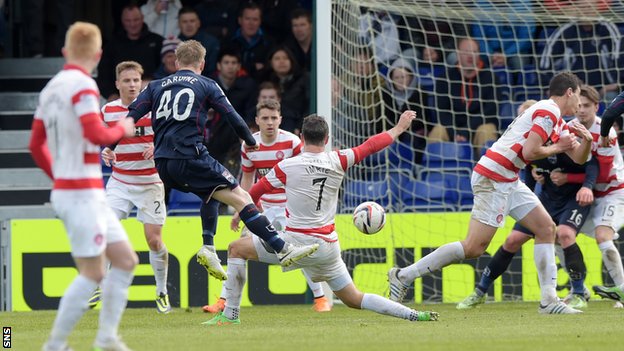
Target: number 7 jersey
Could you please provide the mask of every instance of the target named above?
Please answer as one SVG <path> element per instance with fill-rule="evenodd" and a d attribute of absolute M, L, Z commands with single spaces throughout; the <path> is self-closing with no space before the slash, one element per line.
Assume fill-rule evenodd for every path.
<path fill-rule="evenodd" d="M 322 238 L 327 241 L 337 241 L 337 235 L 334 230 L 334 220 L 336 213 L 339 190 L 346 170 L 355 163 L 355 155 L 352 149 L 318 153 L 305 152 L 299 155 L 282 161 L 275 166 L 261 181 L 267 182 L 273 188 L 285 188 L 287 200 L 286 206 L 287 216 L 287 231 L 295 232 Z"/>

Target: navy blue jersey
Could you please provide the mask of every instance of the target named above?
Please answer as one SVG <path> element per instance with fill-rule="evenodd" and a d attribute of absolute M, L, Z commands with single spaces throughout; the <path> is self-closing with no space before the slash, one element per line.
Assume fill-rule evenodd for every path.
<path fill-rule="evenodd" d="M 593 189 L 598 173 L 597 163 L 594 158 L 584 165 L 576 164 L 569 156 L 564 153 L 559 153 L 543 159 L 533 161 L 526 171 L 530 171 L 529 167 L 535 167 L 538 174 L 544 175 L 544 183 L 539 197 L 542 203 L 547 204 L 549 208 L 557 209 L 565 207 L 570 198 L 575 199 L 577 191 L 583 186 Z M 558 170 L 564 173 L 575 174 L 585 174 L 585 179 L 584 183 L 567 183 L 560 186 L 555 185 L 550 178 L 550 173 L 554 170 Z M 534 181 L 531 174 L 527 172 L 526 179 L 528 180 L 527 185 Z"/>
<path fill-rule="evenodd" d="M 624 92 L 620 92 L 616 98 L 608 105 L 603 114 L 601 120 L 601 130 L 600 134 L 604 137 L 608 136 L 610 130 L 617 118 L 620 118 L 621 115 L 624 114 Z"/>
<path fill-rule="evenodd" d="M 188 70 L 180 70 L 174 74 L 159 80 L 152 81 L 129 107 L 128 117 L 132 117 L 136 121 L 151 111 L 152 125 L 154 132 L 154 159 L 191 159 L 196 158 L 207 149 L 203 146 L 204 137 L 204 129 L 208 116 L 207 112 L 211 107 L 231 124 L 237 135 L 249 145 L 255 145 L 256 142 L 241 116 L 237 113 L 215 81 Z"/>

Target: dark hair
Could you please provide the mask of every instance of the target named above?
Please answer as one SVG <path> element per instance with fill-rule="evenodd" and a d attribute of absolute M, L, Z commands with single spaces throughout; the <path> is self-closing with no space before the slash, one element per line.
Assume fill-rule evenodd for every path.
<path fill-rule="evenodd" d="M 253 2 L 247 2 L 241 6 L 238 15 L 238 17 L 242 17 L 245 10 L 259 10 L 262 17 L 262 8 L 257 4 Z"/>
<path fill-rule="evenodd" d="M 291 68 L 289 74 L 292 74 L 294 76 L 299 76 L 302 72 L 298 62 L 295 56 L 291 50 L 287 47 L 283 45 L 279 45 L 272 50 L 268 53 L 266 61 L 266 65 L 268 72 L 274 73 L 273 69 L 271 65 L 271 61 L 273 57 L 277 52 L 281 51 L 285 52 L 291 64 Z M 273 79 L 277 79 L 274 76 Z"/>
<path fill-rule="evenodd" d="M 329 128 L 327 123 L 324 117 L 312 114 L 304 118 L 302 128 L 302 134 L 304 138 L 304 142 L 307 144 L 319 146 L 324 146 L 325 140 L 329 133 Z"/>
<path fill-rule="evenodd" d="M 263 81 L 258 87 L 258 96 L 261 90 L 269 89 L 272 89 L 276 91 L 279 98 L 280 96 L 281 98 L 281 94 L 278 86 L 274 83 L 270 81 Z"/>
<path fill-rule="evenodd" d="M 196 14 L 199 19 L 199 15 L 197 11 L 193 8 L 188 6 L 185 6 L 181 8 L 178 13 L 178 17 L 184 14 L 188 14 L 191 13 Z"/>
<path fill-rule="evenodd" d="M 291 20 L 299 18 L 304 17 L 309 21 L 307 22 L 312 23 L 312 13 L 308 10 L 304 8 L 297 8 L 291 12 Z"/>
<path fill-rule="evenodd" d="M 240 64 L 242 61 L 242 59 L 240 51 L 238 48 L 232 45 L 228 45 L 230 46 L 222 46 L 218 54 L 217 62 L 221 62 L 224 56 L 231 56 L 236 57 Z"/>
<path fill-rule="evenodd" d="M 553 96 L 564 96 L 568 88 L 570 88 L 575 92 L 582 84 L 581 80 L 573 73 L 569 72 L 563 72 L 556 75 L 551 79 L 549 87 L 550 95 Z"/>
<path fill-rule="evenodd" d="M 580 96 L 583 96 L 590 100 L 591 102 L 595 104 L 599 104 L 600 100 L 600 95 L 596 89 L 588 85 L 583 84 L 582 86 L 581 84 Z"/>

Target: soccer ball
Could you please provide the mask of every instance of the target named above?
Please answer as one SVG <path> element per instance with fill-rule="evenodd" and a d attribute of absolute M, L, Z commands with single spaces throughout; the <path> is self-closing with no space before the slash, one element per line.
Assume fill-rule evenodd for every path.
<path fill-rule="evenodd" d="M 360 231 L 365 234 L 374 234 L 380 231 L 384 227 L 386 218 L 384 208 L 375 202 L 367 201 L 358 205 L 353 214 L 353 223 L 358 229 Z"/>

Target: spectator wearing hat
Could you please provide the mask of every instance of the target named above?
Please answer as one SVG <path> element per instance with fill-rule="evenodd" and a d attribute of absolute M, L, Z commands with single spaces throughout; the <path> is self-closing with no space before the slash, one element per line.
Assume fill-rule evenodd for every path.
<path fill-rule="evenodd" d="M 198 14 L 195 9 L 188 7 L 183 7 L 178 14 L 178 23 L 180 31 L 178 38 L 183 41 L 191 40 L 195 40 L 202 44 L 206 50 L 205 65 L 202 74 L 208 76 L 213 73 L 216 69 L 217 58 L 220 47 L 219 39 L 204 31 L 200 30 L 201 24 Z"/>
<path fill-rule="evenodd" d="M 175 64 L 176 58 L 175 51 L 178 46 L 181 42 L 178 38 L 171 37 L 164 40 L 162 45 L 161 54 L 161 64 L 158 69 L 154 74 L 154 79 L 160 79 L 165 77 L 176 72 L 176 68 Z"/>

